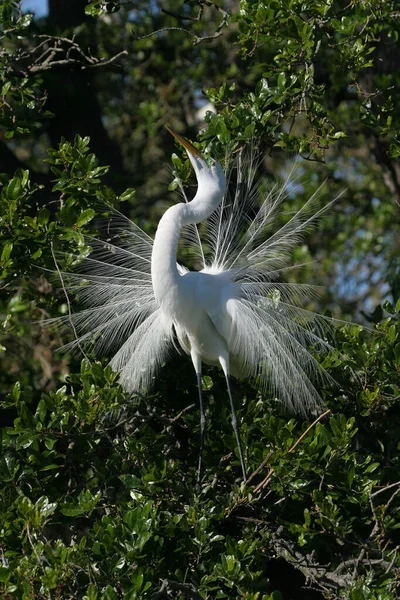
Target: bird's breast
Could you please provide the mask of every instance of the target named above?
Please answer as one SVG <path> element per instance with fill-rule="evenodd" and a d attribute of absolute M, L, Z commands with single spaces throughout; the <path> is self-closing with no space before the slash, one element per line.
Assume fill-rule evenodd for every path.
<path fill-rule="evenodd" d="M 237 296 L 238 291 L 233 283 L 217 275 L 198 272 L 188 272 L 180 277 L 179 285 L 171 287 L 165 294 L 160 305 L 165 318 L 175 327 L 179 343 L 185 352 L 195 351 L 206 362 L 213 364 L 218 362 L 219 357 L 227 352 L 231 325 L 231 321 L 227 309 L 227 303 L 229 299 Z"/>

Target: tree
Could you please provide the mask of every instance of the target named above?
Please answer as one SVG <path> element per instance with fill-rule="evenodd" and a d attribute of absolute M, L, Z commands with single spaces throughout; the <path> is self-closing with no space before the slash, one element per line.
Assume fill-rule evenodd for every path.
<path fill-rule="evenodd" d="M 23 13 L 19 2 L 4 0 L 0 8 L 0 203 L 2 348 L 0 434 L 0 591 L 3 598 L 244 598 L 256 600 L 342 598 L 354 600 L 393 599 L 398 587 L 399 433 L 400 301 L 399 243 L 396 218 L 400 201 L 400 139 L 398 10 L 394 1 L 276 0 L 269 2 L 225 2 L 168 0 L 164 3 L 77 0 L 67 3 L 50 0 L 48 18 L 38 19 Z M 55 350 L 73 334 L 39 327 L 32 322 L 69 312 L 72 302 L 60 285 L 60 271 L 72 269 L 91 250 L 85 234 L 99 230 L 105 203 L 118 206 L 152 233 L 163 208 L 171 153 L 174 169 L 169 195 L 181 184 L 190 186 L 190 168 L 163 128 L 165 122 L 194 139 L 203 120 L 198 111 L 208 101 L 212 108 L 197 139 L 217 159 L 252 143 L 268 158 L 258 167 L 263 178 L 281 170 L 290 152 L 303 156 L 304 182 L 298 196 L 288 199 L 287 211 L 299 206 L 324 178 L 326 199 L 346 187 L 343 197 L 294 257 L 319 260 L 316 267 L 305 266 L 296 277 L 325 283 L 329 293 L 325 303 L 336 316 L 375 324 L 379 334 L 371 335 L 355 325 L 337 330 L 337 350 L 319 359 L 338 384 L 337 389 L 320 389 L 327 406 L 324 416 L 309 424 L 279 413 L 273 398 L 262 398 L 245 382 L 238 382 L 235 394 L 242 399 L 239 414 L 251 479 L 247 487 L 240 486 L 238 464 L 222 375 L 212 368 L 203 379 L 210 422 L 205 451 L 206 483 L 201 492 L 194 489 L 199 433 L 195 383 L 190 362 L 166 365 L 151 397 L 125 395 L 104 357 L 64 357 Z"/>

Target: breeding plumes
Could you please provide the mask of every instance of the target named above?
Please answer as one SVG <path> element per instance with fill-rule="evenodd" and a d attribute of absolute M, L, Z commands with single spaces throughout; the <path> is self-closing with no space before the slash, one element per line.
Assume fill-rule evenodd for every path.
<path fill-rule="evenodd" d="M 201 381 L 202 363 L 221 366 L 225 376 L 243 477 L 246 481 L 246 471 L 229 376 L 249 378 L 262 393 L 273 393 L 283 406 L 305 416 L 320 407 L 321 399 L 313 383 L 316 376 L 327 377 L 312 353 L 329 347 L 325 334 L 330 321 L 303 308 L 306 300 L 315 297 L 315 288 L 309 285 L 283 282 L 282 275 L 289 268 L 293 248 L 299 243 L 304 232 L 326 208 L 316 209 L 318 191 L 279 231 L 267 236 L 283 200 L 288 198 L 291 182 L 290 175 L 283 185 L 274 187 L 262 198 L 254 189 L 254 173 L 250 166 L 246 175 L 239 173 L 236 194 L 228 195 L 225 174 L 220 164 L 211 158 L 203 156 L 188 140 L 169 130 L 185 148 L 197 178 L 197 192 L 191 202 L 182 202 L 169 208 L 160 220 L 154 240 L 139 227 L 118 213 L 113 215 L 120 233 L 104 241 L 89 237 L 93 252 L 84 262 L 83 273 L 63 274 L 64 286 L 77 294 L 86 308 L 63 319 L 66 326 L 72 325 L 78 337 L 69 344 L 70 348 L 90 341 L 98 352 L 115 352 L 109 364 L 120 373 L 120 382 L 126 391 L 144 393 L 150 389 L 161 366 L 178 347 L 191 357 L 197 377 L 200 407 L 200 449 L 198 484 L 202 474 L 202 454 L 206 424 Z M 176 262 L 178 243 L 183 230 L 202 270 L 192 272 Z M 205 221 L 202 229 L 208 253 L 204 253 L 197 225 Z"/>

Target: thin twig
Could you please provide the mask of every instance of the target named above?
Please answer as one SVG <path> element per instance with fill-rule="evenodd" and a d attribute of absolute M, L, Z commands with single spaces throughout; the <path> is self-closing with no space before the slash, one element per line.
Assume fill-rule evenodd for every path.
<path fill-rule="evenodd" d="M 227 25 L 229 14 L 217 4 L 211 0 L 198 0 L 199 10 L 198 14 L 195 16 L 185 15 L 169 11 L 163 8 L 161 9 L 163 13 L 173 17 L 180 21 L 201 21 L 203 14 L 204 6 L 206 6 L 214 9 L 222 15 L 222 20 L 216 28 L 214 33 L 206 36 L 199 36 L 184 27 L 173 27 L 175 26 L 161 28 L 143 36 L 136 36 L 136 39 L 145 39 L 157 34 L 169 31 L 181 31 L 189 35 L 194 38 L 193 44 L 197 45 L 203 42 L 215 39 L 221 36 L 223 27 Z"/>
<path fill-rule="evenodd" d="M 198 38 L 199 37 L 190 31 L 180 27 L 170 26 L 172 27 L 165 27 L 140 36 L 139 35 L 135 35 L 136 40 L 141 40 L 149 38 L 160 33 L 163 33 L 167 31 L 181 31 L 193 37 L 197 40 Z"/>
<path fill-rule="evenodd" d="M 397 558 L 398 551 L 400 547 L 400 546 L 398 546 L 392 550 L 388 555 L 389 557 L 392 553 L 393 554 L 393 558 L 390 563 L 385 572 L 385 574 L 389 573 L 392 569 L 395 562 Z"/>
<path fill-rule="evenodd" d="M 34 553 L 39 564 L 41 564 L 41 561 L 37 551 L 30 534 L 30 528 L 28 523 L 26 526 L 26 528 L 28 539 Z"/>
<path fill-rule="evenodd" d="M 247 486 L 251 480 L 262 470 L 269 460 L 273 454 L 273 451 L 270 451 L 262 462 L 250 476 L 248 477 L 247 482 Z"/>
<path fill-rule="evenodd" d="M 102 67 L 108 65 L 112 63 L 120 57 L 129 54 L 124 50 L 107 60 L 102 61 L 95 59 L 90 60 L 88 64 L 84 64 L 81 60 L 69 58 L 64 59 L 55 61 L 51 61 L 47 63 L 43 63 L 38 65 L 34 65 L 28 68 L 28 72 L 35 73 L 40 72 L 54 68 L 54 67 L 63 66 L 79 65 L 81 68 L 81 70 L 85 70 L 89 68 Z M 85 60 L 89 60 L 87 56 L 85 56 Z"/>
<path fill-rule="evenodd" d="M 195 408 L 196 404 L 195 405 L 194 403 L 190 405 L 181 410 L 176 416 L 171 419 L 169 419 L 169 423 L 171 424 L 175 422 L 181 418 L 185 413 Z"/>
<path fill-rule="evenodd" d="M 29 50 L 19 52 L 14 58 L 15 64 L 30 62 L 25 68 L 25 71 L 32 73 L 37 73 L 58 67 L 77 65 L 83 70 L 90 68 L 106 66 L 113 63 L 119 58 L 128 54 L 126 49 L 107 59 L 101 59 L 91 55 L 90 50 L 84 51 L 75 41 L 74 37 L 71 39 L 63 37 L 52 36 L 44 34 L 33 36 L 41 40 L 38 45 Z M 75 57 L 71 56 L 75 51 Z M 24 67 L 21 68 L 23 73 Z"/>
<path fill-rule="evenodd" d="M 298 439 L 288 451 L 288 454 L 294 451 L 299 444 L 316 424 L 331 412 L 329 408 L 328 410 L 321 414 L 314 421 L 305 431 Z M 269 482 L 275 470 L 274 468 L 271 468 L 268 473 L 264 480 L 253 489 L 254 493 L 256 493 L 263 489 Z"/>
<path fill-rule="evenodd" d="M 400 487 L 400 481 L 399 481 L 397 482 L 396 482 L 387 486 L 383 487 L 380 489 L 371 494 L 370 497 L 372 498 L 394 487 Z"/>

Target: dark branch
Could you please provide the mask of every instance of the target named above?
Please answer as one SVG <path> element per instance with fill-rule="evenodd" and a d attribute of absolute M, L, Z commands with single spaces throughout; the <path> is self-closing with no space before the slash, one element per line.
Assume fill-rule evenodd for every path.
<path fill-rule="evenodd" d="M 122 51 L 108 59 L 100 59 L 92 55 L 89 50 L 85 51 L 72 39 L 41 34 L 33 37 L 42 41 L 33 48 L 24 51 L 20 50 L 13 58 L 14 67 L 25 73 L 35 74 L 55 68 L 62 67 L 78 66 L 82 70 L 106 66 L 111 64 L 121 57 L 129 53 L 125 50 Z"/>
<path fill-rule="evenodd" d="M 178 592 L 187 598 L 191 600 L 203 600 L 198 591 L 193 584 L 183 584 L 176 582 L 167 580 L 163 580 L 160 590 L 152 597 L 152 600 L 161 600 L 165 598 L 170 598 L 169 593 Z"/>

